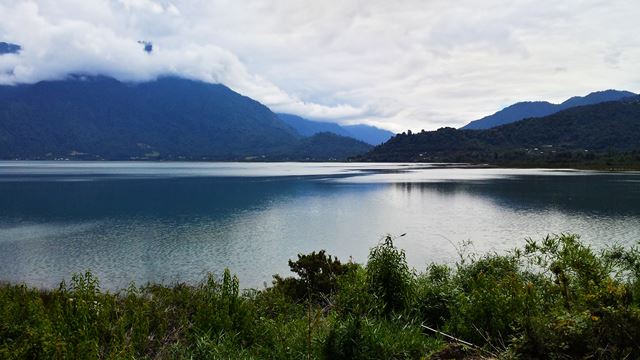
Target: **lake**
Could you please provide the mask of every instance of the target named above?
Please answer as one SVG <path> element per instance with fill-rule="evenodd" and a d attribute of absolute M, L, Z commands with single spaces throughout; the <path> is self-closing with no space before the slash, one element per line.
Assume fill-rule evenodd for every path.
<path fill-rule="evenodd" d="M 322 249 L 343 259 L 365 263 L 369 249 L 387 234 L 397 236 L 396 245 L 406 250 L 409 264 L 419 270 L 431 262 L 456 262 L 461 242 L 471 241 L 470 252 L 504 251 L 523 245 L 526 237 L 538 239 L 547 234 L 568 232 L 580 234 L 583 240 L 598 248 L 612 244 L 633 245 L 640 241 L 640 172 L 618 173 L 564 170 L 465 168 L 427 164 L 285 163 L 166 163 L 144 162 L 38 162 L 0 161 L 0 281 L 23 282 L 38 287 L 54 287 L 73 273 L 89 269 L 100 277 L 102 289 L 123 289 L 131 282 L 198 282 L 209 272 L 220 274 L 226 266 L 240 277 L 242 287 L 262 287 L 275 273 L 288 274 L 287 260 L 299 254 Z"/>

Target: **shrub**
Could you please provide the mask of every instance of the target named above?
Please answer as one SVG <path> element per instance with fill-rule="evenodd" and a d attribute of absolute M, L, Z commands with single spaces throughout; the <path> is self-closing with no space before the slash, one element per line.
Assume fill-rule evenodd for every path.
<path fill-rule="evenodd" d="M 240 296 L 238 278 L 234 275 L 232 276 L 229 270 L 225 269 L 221 281 L 217 280 L 212 274 L 209 274 L 207 280 L 198 287 L 194 297 L 190 300 L 193 313 L 193 325 L 199 334 L 204 334 L 215 335 L 226 332 L 229 333 L 241 333 L 248 334 L 245 330 L 249 329 L 252 325 L 251 320 L 251 308 L 244 298 Z"/>
<path fill-rule="evenodd" d="M 518 321 L 526 311 L 525 302 L 525 290 L 527 285 L 519 269 L 517 260 L 510 256 L 489 255 L 458 266 L 455 277 L 456 287 L 450 294 L 453 298 L 450 304 L 450 318 L 445 329 L 466 340 L 476 344 L 491 343 L 495 346 L 507 343 L 518 328 Z"/>
<path fill-rule="evenodd" d="M 382 305 L 380 299 L 369 292 L 369 286 L 367 280 L 367 270 L 361 266 L 357 266 L 354 271 L 351 271 L 338 278 L 338 290 L 333 298 L 334 304 L 334 309 L 339 316 L 376 316 L 382 314 Z"/>
<path fill-rule="evenodd" d="M 410 303 L 414 292 L 414 274 L 410 271 L 406 261 L 405 252 L 395 247 L 392 240 L 391 236 L 386 236 L 382 243 L 371 249 L 366 267 L 368 288 L 369 292 L 378 298 L 382 304 L 382 312 L 388 315 L 393 311 L 400 311 L 405 310 Z"/>
<path fill-rule="evenodd" d="M 288 264 L 292 272 L 297 274 L 300 278 L 283 278 L 278 275 L 274 275 L 274 286 L 280 288 L 293 299 L 300 301 L 309 298 L 318 303 L 336 290 L 338 277 L 355 269 L 355 265 L 351 263 L 343 264 L 336 258 L 326 254 L 324 250 L 318 252 L 314 252 L 304 255 L 299 253 L 297 261 L 289 260 Z"/>
<path fill-rule="evenodd" d="M 423 332 L 420 325 L 424 323 L 503 355 L 518 358 L 598 358 L 603 359 L 640 358 L 640 308 L 638 292 L 640 269 L 640 253 L 636 247 L 625 249 L 617 247 L 595 252 L 572 235 L 548 236 L 540 242 L 528 241 L 525 247 L 503 255 L 492 254 L 466 258 L 455 266 L 432 265 L 419 277 L 409 270 L 403 252 L 394 247 L 390 237 L 371 250 L 367 266 L 343 265 L 323 252 L 300 256 L 292 265 L 300 277 L 290 283 L 314 290 L 324 302 L 301 302 L 291 297 L 290 288 L 280 284 L 264 290 L 240 291 L 237 278 L 227 270 L 218 278 L 210 275 L 201 284 L 151 284 L 138 288 L 134 286 L 115 294 L 101 291 L 97 279 L 90 273 L 74 275 L 69 283 L 52 290 L 39 290 L 20 285 L 0 285 L 0 359 L 45 358 L 256 358 L 282 359 L 293 358 L 422 358 L 443 345 L 439 338 Z"/>
<path fill-rule="evenodd" d="M 330 359 L 420 359 L 441 344 L 437 339 L 425 337 L 418 326 L 403 324 L 398 324 L 391 320 L 349 316 L 342 320 L 336 322 L 327 337 L 324 346 L 324 357 Z"/>
<path fill-rule="evenodd" d="M 546 237 L 540 244 L 529 240 L 522 255 L 541 277 L 537 291 L 539 295 L 538 304 L 543 308 L 532 321 L 537 325 L 527 328 L 516 340 L 513 347 L 516 351 L 542 357 L 579 357 L 596 356 L 600 358 L 640 358 L 640 347 L 637 341 L 640 336 L 640 310 L 633 300 L 634 282 L 633 268 L 638 258 L 634 248 L 626 252 L 618 248 L 603 251 L 599 254 L 580 242 L 578 236 L 572 235 Z"/>
<path fill-rule="evenodd" d="M 433 264 L 428 267 L 426 272 L 418 277 L 416 284 L 415 310 L 420 320 L 429 326 L 438 328 L 443 326 L 446 320 L 450 318 L 450 304 L 452 303 L 455 291 L 452 276 L 452 272 L 450 266 Z"/>

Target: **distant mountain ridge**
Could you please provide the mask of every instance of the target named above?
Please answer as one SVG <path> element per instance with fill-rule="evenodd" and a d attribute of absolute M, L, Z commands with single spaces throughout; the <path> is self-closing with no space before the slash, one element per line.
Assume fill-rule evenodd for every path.
<path fill-rule="evenodd" d="M 371 145 L 378 145 L 390 139 L 394 134 L 389 131 L 372 126 L 366 125 L 340 125 L 336 123 L 310 120 L 304 118 L 296 115 L 282 113 L 278 113 L 277 116 L 286 123 L 295 129 L 301 136 L 309 136 L 323 132 L 327 132 L 356 139 Z"/>
<path fill-rule="evenodd" d="M 287 150 L 286 156 L 289 154 L 294 154 L 296 160 L 310 161 L 335 160 L 345 160 L 355 155 L 363 154 L 371 150 L 374 147 L 364 142 L 348 137 L 335 134 L 331 132 L 320 132 L 307 137 L 302 138 L 293 148 Z"/>
<path fill-rule="evenodd" d="M 6 42 L 0 42 L 0 55 L 9 54 L 16 54 L 20 52 L 22 48 L 20 45 Z"/>
<path fill-rule="evenodd" d="M 433 131 L 397 135 L 386 143 L 357 159 L 367 161 L 401 161 L 490 163 L 499 164 L 537 161 L 542 160 L 547 164 L 552 161 L 564 162 L 590 160 L 598 156 L 609 155 L 616 152 L 633 154 L 631 161 L 640 162 L 640 95 L 618 101 L 605 102 L 597 104 L 573 107 L 545 117 L 527 119 L 485 130 L 464 130 L 449 128 L 443 128 Z"/>
<path fill-rule="evenodd" d="M 158 160 L 301 160 L 305 159 L 330 160 L 319 155 L 325 152 L 296 154 L 303 142 L 313 141 L 315 149 L 336 146 L 342 150 L 330 153 L 332 159 L 341 159 L 369 150 L 369 147 L 354 139 L 319 137 L 307 141 L 265 106 L 222 85 L 171 77 L 140 83 L 125 83 L 106 77 L 71 76 L 68 80 L 47 81 L 26 85 L 0 86 L 0 159 L 96 159 L 119 160 L 139 159 Z"/>
<path fill-rule="evenodd" d="M 569 99 L 560 104 L 555 104 L 544 101 L 524 102 L 520 102 L 507 107 L 493 114 L 471 122 L 460 129 L 469 130 L 474 130 L 487 129 L 521 120 L 528 118 L 542 117 L 550 115 L 576 106 L 591 105 L 609 101 L 615 101 L 631 97 L 638 95 L 628 91 L 610 90 L 594 92 L 582 97 L 576 96 Z"/>

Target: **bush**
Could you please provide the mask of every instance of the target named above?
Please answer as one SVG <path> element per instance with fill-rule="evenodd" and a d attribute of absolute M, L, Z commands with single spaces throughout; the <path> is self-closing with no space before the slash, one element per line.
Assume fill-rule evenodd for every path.
<path fill-rule="evenodd" d="M 39 290 L 20 285 L 0 285 L 0 359 L 62 358 L 262 358 L 277 359 L 300 358 L 422 358 L 444 346 L 439 337 L 422 331 L 422 323 L 505 356 L 519 358 L 598 358 L 603 359 L 640 358 L 640 308 L 638 292 L 640 269 L 640 252 L 637 247 L 626 249 L 617 247 L 595 252 L 572 235 L 548 236 L 540 242 L 528 241 L 525 247 L 503 255 L 491 254 L 462 261 L 455 266 L 431 265 L 419 277 L 409 270 L 402 251 L 394 247 L 390 237 L 372 249 L 366 267 L 353 264 L 342 265 L 323 252 L 300 256 L 297 262 L 291 263 L 301 278 L 292 280 L 291 284 L 314 290 L 322 302 L 301 302 L 291 297 L 291 288 L 281 284 L 262 290 L 239 291 L 238 279 L 226 270 L 219 279 L 211 274 L 200 284 L 147 285 L 139 288 L 132 286 L 118 293 L 101 292 L 97 279 L 90 273 L 74 275 L 69 283 L 52 290 Z"/>
<path fill-rule="evenodd" d="M 604 251 L 598 254 L 580 242 L 578 236 L 572 235 L 546 237 L 540 244 L 529 240 L 521 256 L 534 266 L 533 270 L 541 275 L 539 285 L 536 290 L 538 294 L 538 303 L 542 308 L 531 321 L 537 326 L 531 326 L 524 331 L 514 343 L 515 351 L 546 357 L 583 357 L 595 355 L 601 358 L 640 358 L 640 347 L 637 341 L 640 336 L 640 311 L 632 293 L 637 285 L 633 272 L 629 272 L 640 258 L 634 249 L 625 252 L 618 248 Z M 621 273 L 629 275 L 620 277 Z"/>
<path fill-rule="evenodd" d="M 456 286 L 451 293 L 453 297 L 450 306 L 450 318 L 446 325 L 447 330 L 468 341 L 479 344 L 491 343 L 495 346 L 507 343 L 512 335 L 518 330 L 518 321 L 527 310 L 525 305 L 526 289 L 527 285 L 519 269 L 517 260 L 510 256 L 489 255 L 473 261 L 468 264 L 459 265 L 455 277 Z"/>
<path fill-rule="evenodd" d="M 381 314 L 383 307 L 380 299 L 369 292 L 369 286 L 367 280 L 367 270 L 361 266 L 357 266 L 354 270 L 338 278 L 338 290 L 333 298 L 334 304 L 333 308 L 338 315 L 343 317 L 350 316 L 377 316 Z"/>
<path fill-rule="evenodd" d="M 335 292 L 337 285 L 337 281 L 338 277 L 355 269 L 355 265 L 351 263 L 343 264 L 336 258 L 326 254 L 323 249 L 317 253 L 315 251 L 310 254 L 299 254 L 296 262 L 289 260 L 288 264 L 292 272 L 298 274 L 299 278 L 283 278 L 278 275 L 274 275 L 274 287 L 280 288 L 282 291 L 296 301 L 300 301 L 310 298 L 315 302 L 323 302 L 326 297 Z"/>
<path fill-rule="evenodd" d="M 252 326 L 251 317 L 252 310 L 250 305 L 244 298 L 240 296 L 238 278 L 234 275 L 232 276 L 229 270 L 225 269 L 221 281 L 217 280 L 212 274 L 209 274 L 207 280 L 199 285 L 196 289 L 194 296 L 189 300 L 191 311 L 193 311 L 193 326 L 198 334 L 207 334 L 210 336 L 226 332 L 229 333 L 248 333 L 244 331 Z"/>
<path fill-rule="evenodd" d="M 324 346 L 324 356 L 328 359 L 421 359 L 440 344 L 439 340 L 423 336 L 419 326 L 403 324 L 398 324 L 390 320 L 350 316 L 345 319 L 336 322 L 327 337 Z"/>
<path fill-rule="evenodd" d="M 382 304 L 382 312 L 388 315 L 393 311 L 404 311 L 410 303 L 414 294 L 414 275 L 409 269 L 404 251 L 399 249 L 394 246 L 391 236 L 386 236 L 382 243 L 370 250 L 370 252 L 366 269 L 367 273 L 367 282 L 369 292 L 379 299 Z"/>
<path fill-rule="evenodd" d="M 417 278 L 415 304 L 415 309 L 420 320 L 430 327 L 441 328 L 450 316 L 450 305 L 453 300 L 455 292 L 452 276 L 452 272 L 449 266 L 432 264 L 428 268 L 426 272 Z"/>

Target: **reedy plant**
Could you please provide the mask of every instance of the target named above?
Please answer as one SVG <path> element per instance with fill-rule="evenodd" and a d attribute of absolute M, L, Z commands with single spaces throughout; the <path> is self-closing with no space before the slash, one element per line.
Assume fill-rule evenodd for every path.
<path fill-rule="evenodd" d="M 366 267 L 368 291 L 382 303 L 382 311 L 385 315 L 389 315 L 395 311 L 397 312 L 406 310 L 413 300 L 415 274 L 410 270 L 406 261 L 405 251 L 394 246 L 392 237 L 388 234 L 380 244 L 371 249 Z"/>

